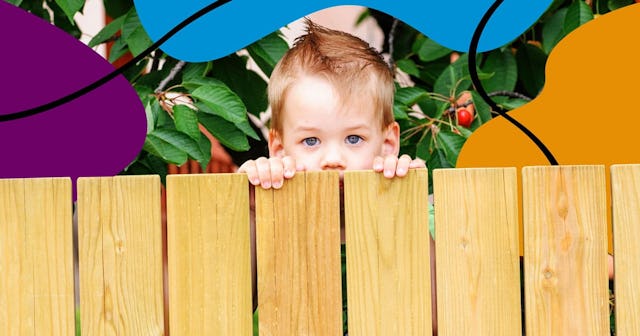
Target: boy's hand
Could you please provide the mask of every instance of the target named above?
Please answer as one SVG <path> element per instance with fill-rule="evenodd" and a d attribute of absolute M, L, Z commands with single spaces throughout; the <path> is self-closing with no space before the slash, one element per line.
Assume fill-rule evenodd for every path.
<path fill-rule="evenodd" d="M 401 177 L 406 176 L 410 168 L 425 168 L 426 166 L 424 161 L 420 159 L 413 159 L 413 161 L 409 155 L 404 154 L 400 158 L 393 156 L 387 156 L 383 158 L 379 156 L 374 159 L 373 166 L 373 170 L 376 172 L 383 172 L 383 175 L 387 178 L 392 178 L 396 176 Z"/>
<path fill-rule="evenodd" d="M 255 186 L 259 185 L 266 189 L 273 188 L 277 189 L 281 188 L 284 180 L 291 178 L 295 175 L 296 169 L 301 170 L 304 168 L 300 167 L 296 167 L 295 161 L 292 157 L 286 156 L 281 158 L 276 157 L 270 158 L 261 157 L 255 160 L 249 160 L 242 164 L 238 171 L 239 173 L 246 172 L 250 183 Z"/>

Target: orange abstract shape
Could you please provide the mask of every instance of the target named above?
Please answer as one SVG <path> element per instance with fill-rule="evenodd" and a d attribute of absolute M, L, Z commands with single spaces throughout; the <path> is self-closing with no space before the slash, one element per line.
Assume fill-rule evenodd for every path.
<path fill-rule="evenodd" d="M 640 114 L 634 93 L 640 85 L 640 67 L 638 63 L 640 27 L 640 4 L 635 4 L 608 13 L 581 26 L 563 39 L 549 56 L 546 67 L 546 83 L 540 95 L 530 103 L 508 113 L 537 136 L 546 145 L 560 165 L 601 164 L 609 168 L 611 164 L 640 163 L 640 157 L 638 127 L 640 123 Z M 549 161 L 530 139 L 503 118 L 497 117 L 474 132 L 465 143 L 458 157 L 457 167 L 519 167 L 537 165 L 549 165 Z M 610 191 L 609 177 L 607 172 L 607 187 Z"/>

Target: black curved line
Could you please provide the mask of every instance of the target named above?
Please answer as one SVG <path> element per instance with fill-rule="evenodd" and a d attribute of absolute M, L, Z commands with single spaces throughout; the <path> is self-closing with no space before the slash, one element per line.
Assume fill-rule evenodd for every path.
<path fill-rule="evenodd" d="M 87 86 L 59 99 L 39 106 L 22 111 L 8 114 L 0 115 L 0 122 L 9 121 L 29 117 L 57 107 L 72 101 L 84 95 L 105 84 L 125 71 L 137 63 L 152 52 L 160 47 L 164 43 L 185 27 L 211 11 L 231 1 L 232 0 L 219 0 L 202 8 L 177 25 L 140 54 L 122 66 Z"/>
<path fill-rule="evenodd" d="M 469 49 L 469 59 L 468 64 L 472 82 L 476 90 L 485 102 L 495 111 L 509 122 L 515 126 L 532 140 L 543 153 L 551 165 L 558 165 L 558 162 L 548 148 L 534 134 L 518 121 L 506 113 L 506 111 L 499 107 L 488 95 L 479 79 L 476 63 L 476 59 L 477 49 L 481 35 L 489 20 L 496 10 L 502 4 L 503 0 L 496 0 L 481 19 L 473 34 Z"/>

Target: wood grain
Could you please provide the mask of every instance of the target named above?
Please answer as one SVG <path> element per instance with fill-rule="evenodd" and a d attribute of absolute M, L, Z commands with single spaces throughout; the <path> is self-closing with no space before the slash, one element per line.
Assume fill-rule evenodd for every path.
<path fill-rule="evenodd" d="M 38 179 L 24 179 L 0 180 L 0 260 L 0 334 L 15 335 L 41 334 L 46 335 L 72 335 L 75 329 L 74 315 L 71 203 L 71 183 L 69 178 L 42 178 Z"/>
<path fill-rule="evenodd" d="M 344 172 L 345 222 L 347 258 L 347 284 L 349 335 L 431 335 L 431 325 L 430 262 L 427 199 L 427 170 L 412 170 L 405 178 L 387 179 L 380 174 L 368 171 Z"/>
<path fill-rule="evenodd" d="M 613 228 L 615 251 L 615 296 L 616 318 L 616 335 L 623 336 L 640 335 L 640 293 L 637 282 L 640 277 L 640 248 L 638 248 L 638 237 L 640 237 L 640 186 L 640 165 L 616 165 L 611 167 Z"/>
<path fill-rule="evenodd" d="M 163 304 L 162 258 L 162 240 L 160 212 L 160 185 L 158 176 L 117 176 L 115 177 L 89 178 L 79 179 L 78 188 L 80 295 L 81 303 L 82 335 L 164 335 Z"/>
<path fill-rule="evenodd" d="M 248 185 L 245 174 L 203 174 L 201 175 L 173 175 L 167 177 L 167 223 L 169 274 L 170 327 L 172 335 L 252 335 L 252 317 Z"/>
<path fill-rule="evenodd" d="M 36 334 L 51 335 L 73 335 L 75 330 L 73 259 L 71 185 L 71 180 L 67 178 L 52 179 L 47 177 L 42 179 L 24 179 L 25 188 L 27 235 L 30 239 L 28 249 L 32 255 L 34 268 L 33 298 L 35 311 L 34 322 Z"/>
<path fill-rule="evenodd" d="M 307 172 L 298 174 L 292 179 L 287 181 L 281 190 L 266 190 L 256 187 L 256 216 L 258 277 L 259 325 L 260 335 L 340 335 L 342 330 L 341 299 L 339 207 L 338 173 Z"/>
<path fill-rule="evenodd" d="M 435 207 L 438 305 L 438 335 L 519 335 L 522 329 L 520 291 L 520 282 L 516 171 L 512 168 L 488 168 L 484 169 L 440 169 L 434 171 L 434 203 Z"/>
<path fill-rule="evenodd" d="M 524 247 L 525 277 L 526 319 L 527 335 L 609 335 L 607 266 L 607 231 L 605 179 L 603 166 L 547 166 L 543 167 L 525 167 L 523 171 Z"/>

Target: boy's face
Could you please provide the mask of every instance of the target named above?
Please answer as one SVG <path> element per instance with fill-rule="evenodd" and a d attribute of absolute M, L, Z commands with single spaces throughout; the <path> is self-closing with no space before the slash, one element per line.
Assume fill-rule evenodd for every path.
<path fill-rule="evenodd" d="M 376 156 L 399 155 L 399 126 L 395 122 L 382 130 L 376 114 L 373 100 L 364 97 L 356 102 L 343 103 L 329 82 L 319 77 L 311 76 L 303 76 L 290 88 L 284 102 L 282 114 L 282 134 L 271 131 L 269 142 L 270 157 L 292 156 L 298 166 L 303 165 L 306 170 L 339 170 L 341 174 L 345 170 L 367 170 L 373 168 L 373 161 Z"/>

